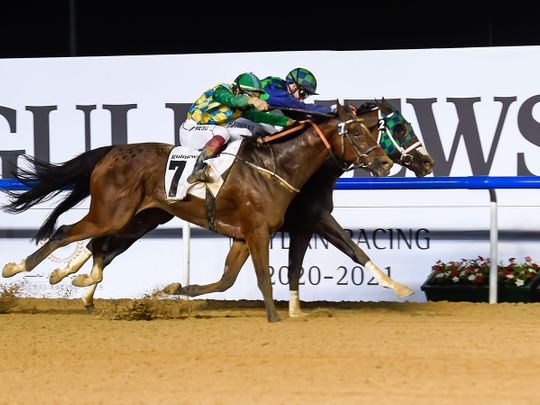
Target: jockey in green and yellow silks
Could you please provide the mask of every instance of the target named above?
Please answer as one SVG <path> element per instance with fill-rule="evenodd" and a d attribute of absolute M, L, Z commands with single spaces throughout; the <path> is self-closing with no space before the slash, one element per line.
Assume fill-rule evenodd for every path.
<path fill-rule="evenodd" d="M 275 126 L 282 126 L 291 125 L 294 121 L 284 116 L 268 112 L 268 104 L 259 98 L 263 92 L 260 80 L 252 73 L 243 73 L 236 78 L 234 84 L 220 84 L 204 92 L 189 109 L 187 119 L 180 128 L 180 141 L 182 145 L 196 149 L 202 149 L 201 154 L 198 158 L 193 172 L 188 178 L 189 184 L 198 181 L 208 181 L 205 160 L 216 156 L 221 150 L 223 145 L 231 139 L 240 139 L 244 137 L 253 135 L 253 131 L 246 127 L 235 126 L 235 122 L 242 116 L 253 122 Z"/>
<path fill-rule="evenodd" d="M 201 95 L 190 108 L 188 112 L 187 118 L 193 120 L 199 124 L 206 125 L 227 125 L 242 115 L 242 111 L 227 104 L 235 104 L 244 107 L 243 103 L 244 97 L 239 98 L 240 103 L 230 102 L 224 105 L 225 99 L 229 93 L 232 94 L 234 85 L 224 84 L 220 84 L 208 90 Z M 214 95 L 216 91 L 219 102 L 214 99 Z"/>

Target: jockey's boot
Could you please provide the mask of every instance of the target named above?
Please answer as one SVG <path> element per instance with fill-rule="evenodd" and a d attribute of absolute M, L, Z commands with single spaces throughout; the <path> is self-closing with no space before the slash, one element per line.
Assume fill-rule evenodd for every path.
<path fill-rule="evenodd" d="M 223 137 L 218 135 L 214 135 L 212 139 L 209 140 L 201 152 L 196 161 L 193 171 L 189 177 L 188 175 L 187 182 L 190 184 L 200 181 L 201 182 L 207 182 L 210 180 L 208 172 L 208 167 L 204 160 L 215 157 L 219 152 L 225 141 Z"/>
<path fill-rule="evenodd" d="M 188 176 L 187 181 L 190 184 L 200 181 L 203 182 L 208 182 L 209 178 L 207 171 L 208 166 L 204 161 L 210 157 L 204 148 L 199 156 L 198 156 L 192 173 Z"/>

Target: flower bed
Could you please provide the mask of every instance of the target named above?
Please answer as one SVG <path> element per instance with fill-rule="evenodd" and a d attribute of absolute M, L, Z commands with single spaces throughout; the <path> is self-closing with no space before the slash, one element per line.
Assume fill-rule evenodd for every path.
<path fill-rule="evenodd" d="M 432 272 L 421 288 L 426 294 L 427 299 L 431 301 L 438 301 L 443 300 L 454 301 L 489 302 L 489 281 L 490 261 L 480 256 L 476 259 L 461 259 L 461 261 L 450 261 L 445 263 L 439 260 L 432 268 Z M 540 292 L 538 288 L 540 281 L 540 267 L 530 257 L 526 257 L 524 262 L 520 263 L 514 258 L 509 259 L 506 264 L 500 263 L 498 267 L 498 302 L 540 302 Z"/>

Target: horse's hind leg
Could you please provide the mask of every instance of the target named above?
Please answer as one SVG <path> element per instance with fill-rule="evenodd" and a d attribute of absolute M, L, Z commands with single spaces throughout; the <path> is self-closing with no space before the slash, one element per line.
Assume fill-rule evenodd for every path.
<path fill-rule="evenodd" d="M 234 240 L 226 259 L 224 273 L 219 281 L 211 284 L 203 285 L 190 285 L 183 287 L 178 283 L 173 283 L 164 288 L 164 292 L 167 294 L 178 295 L 184 295 L 192 297 L 215 292 L 223 292 L 230 288 L 234 283 L 243 265 L 249 256 L 249 250 L 245 241 L 241 240 Z"/>
<path fill-rule="evenodd" d="M 94 306 L 94 302 L 93 300 L 95 292 L 99 283 L 97 283 L 85 288 L 81 297 L 81 300 L 83 304 L 89 313 L 94 311 L 95 307 Z"/>
<path fill-rule="evenodd" d="M 316 231 L 317 233 L 347 255 L 354 261 L 362 265 L 369 271 L 382 287 L 393 289 L 398 298 L 406 297 L 415 294 L 413 290 L 402 284 L 397 282 L 382 272 L 370 259 L 363 250 L 358 247 L 338 223 L 332 215 L 326 215 L 317 222 L 318 225 Z"/>
<path fill-rule="evenodd" d="M 133 211 L 129 204 L 116 204 L 113 211 L 103 207 L 100 212 L 90 212 L 83 218 L 75 224 L 61 226 L 55 233 L 50 240 L 21 262 L 18 266 L 13 263 L 8 263 L 3 269 L 3 277 L 10 277 L 22 271 L 31 271 L 48 256 L 57 249 L 76 241 L 99 236 L 109 233 L 116 229 L 122 228 L 125 223 L 131 218 Z"/>
<path fill-rule="evenodd" d="M 101 282 L 103 278 L 103 267 L 104 269 L 103 260 L 103 246 L 108 237 L 100 237 L 92 240 L 92 247 L 93 265 L 90 274 L 83 274 L 79 275 L 72 281 L 72 285 L 79 287 L 86 287 L 90 286 L 95 285 Z"/>
<path fill-rule="evenodd" d="M 85 247 L 81 253 L 68 263 L 64 269 L 57 268 L 50 274 L 49 279 L 49 283 L 52 285 L 59 283 L 62 280 L 69 275 L 77 272 L 92 255 L 92 253 L 89 249 Z"/>
<path fill-rule="evenodd" d="M 10 277 L 16 274 L 24 271 L 29 272 L 31 271 L 48 256 L 58 248 L 80 239 L 75 239 L 71 240 L 68 236 L 74 225 L 63 225 L 55 233 L 52 238 L 43 245 L 36 251 L 22 260 L 20 264 L 16 265 L 13 263 L 7 263 L 4 267 L 2 273 L 3 277 Z"/>
<path fill-rule="evenodd" d="M 147 233 L 155 228 L 159 225 L 170 221 L 174 216 L 160 209 L 153 208 L 144 210 L 138 213 L 131 219 L 127 225 L 118 232 L 108 236 L 104 241 L 94 240 L 88 243 L 87 248 L 90 254 L 96 250 L 99 249 L 103 257 L 103 269 L 108 266 L 113 259 L 125 251 L 135 242 Z M 93 299 L 98 283 L 85 287 L 81 299 L 86 309 L 90 312 L 94 310 Z"/>

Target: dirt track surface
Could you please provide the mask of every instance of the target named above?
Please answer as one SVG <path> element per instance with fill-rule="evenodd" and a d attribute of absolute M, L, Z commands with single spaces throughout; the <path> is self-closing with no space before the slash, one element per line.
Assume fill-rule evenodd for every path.
<path fill-rule="evenodd" d="M 410 404 L 483 403 L 532 404 L 540 401 L 537 379 L 540 368 L 540 304 L 403 303 L 312 303 L 303 305 L 308 316 L 300 319 L 288 319 L 285 303 L 278 303 L 278 312 L 284 321 L 274 324 L 267 323 L 261 302 L 193 301 L 189 302 L 150 300 L 135 301 L 97 300 L 95 314 L 87 314 L 78 300 L 17 299 L 14 306 L 0 316 L 0 403 L 92 403 L 251 404 L 348 404 L 369 403 Z M 151 320 L 127 320 L 144 317 Z"/>

